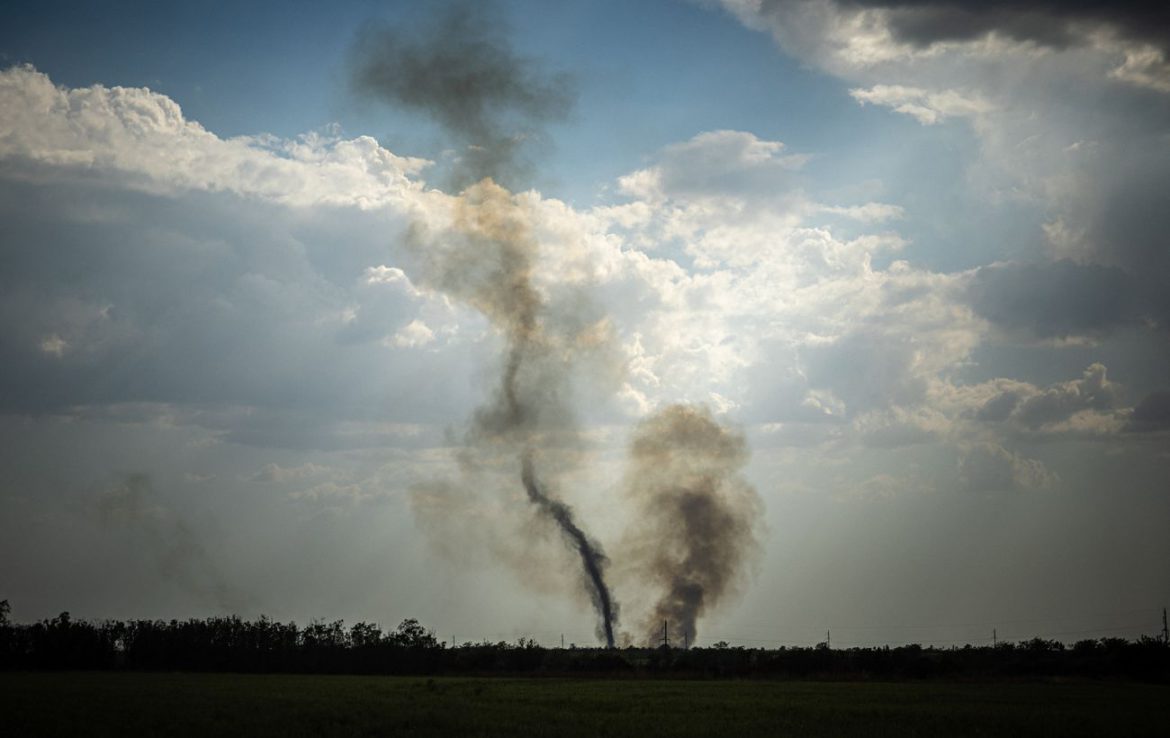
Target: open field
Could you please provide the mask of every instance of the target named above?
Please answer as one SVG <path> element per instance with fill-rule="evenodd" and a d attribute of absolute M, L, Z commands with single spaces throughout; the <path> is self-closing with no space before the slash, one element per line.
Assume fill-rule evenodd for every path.
<path fill-rule="evenodd" d="M 800 735 L 804 736 L 1023 735 L 1084 736 L 1166 735 L 1170 728 L 1170 686 L 1115 682 L 1009 682 L 987 683 L 913 682 L 812 682 L 457 678 L 84 672 L 60 673 L 0 673 L 0 707 L 5 735 L 410 735 L 511 736 Z"/>

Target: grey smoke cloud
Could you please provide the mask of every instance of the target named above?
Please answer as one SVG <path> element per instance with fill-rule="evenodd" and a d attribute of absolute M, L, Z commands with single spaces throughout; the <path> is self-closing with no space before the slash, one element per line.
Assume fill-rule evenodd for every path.
<path fill-rule="evenodd" d="M 743 434 L 719 424 L 705 408 L 673 405 L 644 420 L 637 428 L 630 445 L 625 495 L 636 511 L 627 532 L 629 564 L 639 582 L 659 593 L 658 599 L 643 623 L 642 634 L 651 645 L 661 636 L 663 621 L 667 623 L 673 641 L 697 637 L 697 621 L 734 592 L 754 555 L 758 553 L 762 500 L 741 474 L 750 454 Z"/>
<path fill-rule="evenodd" d="M 140 473 L 128 473 L 112 481 L 99 492 L 96 503 L 98 518 L 107 529 L 132 535 L 142 545 L 144 554 L 150 558 L 160 577 L 209 602 L 224 612 L 239 613 L 250 603 L 248 598 L 229 583 L 196 534 L 183 517 L 165 505 L 159 498 L 148 475 Z"/>
<path fill-rule="evenodd" d="M 492 3 L 460 2 L 449 4 L 438 18 L 419 30 L 372 24 L 363 31 L 354 47 L 352 84 L 357 93 L 429 115 L 464 147 L 455 185 L 461 187 L 489 176 L 504 181 L 523 169 L 517 157 L 524 144 L 540 137 L 540 124 L 565 118 L 575 99 L 572 78 L 566 73 L 546 74 L 535 61 L 517 54 L 507 39 L 507 29 Z"/>

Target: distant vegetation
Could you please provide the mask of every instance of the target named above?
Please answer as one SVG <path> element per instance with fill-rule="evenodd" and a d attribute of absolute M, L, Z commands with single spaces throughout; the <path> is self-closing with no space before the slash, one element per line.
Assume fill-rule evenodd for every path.
<path fill-rule="evenodd" d="M 266 618 L 250 621 L 235 617 L 180 620 L 77 621 L 67 613 L 32 624 L 10 624 L 5 603 L 0 608 L 0 670 L 136 670 L 443 675 L 448 674 L 585 675 L 863 679 L 874 678 L 986 678 L 1036 676 L 1122 677 L 1152 681 L 1170 682 L 1170 649 L 1157 638 L 1083 640 L 1071 646 L 1045 639 L 978 647 L 938 648 L 917 646 L 833 649 L 826 646 L 768 649 L 719 646 L 686 650 L 661 648 L 543 648 L 534 641 L 466 643 L 455 647 L 441 642 L 415 619 L 404 620 L 395 630 L 385 632 L 370 623 L 315 622 L 303 627 Z"/>

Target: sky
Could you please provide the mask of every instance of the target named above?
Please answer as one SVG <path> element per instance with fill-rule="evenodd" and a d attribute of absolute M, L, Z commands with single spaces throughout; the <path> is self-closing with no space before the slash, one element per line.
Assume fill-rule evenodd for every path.
<path fill-rule="evenodd" d="M 0 30 L 0 502 L 0 591 L 16 619 L 242 616 L 394 623 L 416 617 L 443 639 L 602 643 L 596 583 L 581 566 L 594 554 L 614 600 L 617 641 L 639 643 L 662 616 L 677 620 L 696 644 L 808 645 L 949 644 L 1001 639 L 1131 637 L 1158 632 L 1170 584 L 1170 16 L 1143 4 L 908 0 L 740 0 L 541 3 L 493 3 L 9 3 Z"/>

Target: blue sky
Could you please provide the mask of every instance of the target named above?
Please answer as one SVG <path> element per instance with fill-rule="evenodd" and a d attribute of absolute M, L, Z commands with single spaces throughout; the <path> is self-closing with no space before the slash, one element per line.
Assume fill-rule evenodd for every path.
<path fill-rule="evenodd" d="M 581 643 L 595 637 L 589 586 L 549 518 L 524 500 L 513 469 L 526 454 L 608 557 L 623 637 L 638 641 L 644 621 L 660 622 L 663 583 L 651 576 L 680 521 L 652 518 L 700 467 L 744 534 L 726 540 L 729 569 L 683 572 L 710 586 L 715 605 L 692 613 L 702 638 L 816 642 L 826 624 L 842 627 L 844 643 L 979 639 L 998 620 L 1027 621 L 1035 631 L 1138 635 L 1129 613 L 1157 610 L 1168 595 L 1165 480 L 1170 426 L 1169 255 L 1163 234 L 1170 203 L 1170 68 L 1165 41 L 1134 8 L 1034 6 L 1066 40 L 1057 44 L 1016 15 L 962 2 L 502 2 L 484 16 L 502 24 L 482 36 L 524 90 L 563 72 L 573 78 L 574 104 L 562 120 L 507 109 L 497 122 L 534 164 L 510 192 L 486 181 L 462 191 L 449 183 L 484 147 L 432 113 L 441 89 L 358 88 L 362 30 L 385 27 L 418 42 L 407 58 L 451 41 L 431 34 L 448 3 L 10 4 L 0 30 L 0 438 L 13 450 L 0 465 L 0 556 L 21 565 L 0 575 L 15 616 L 179 616 L 222 612 L 395 621 L 408 617 L 474 638 L 572 631 Z M 673 449 L 661 464 L 642 464 L 638 438 Z M 683 428 L 688 418 L 711 437 L 693 449 Z M 890 628 L 860 627 L 850 613 L 869 610 Z M 490 63 L 467 51 L 468 70 Z"/>

